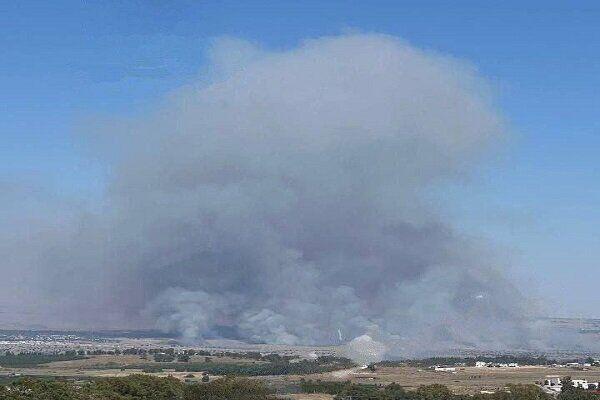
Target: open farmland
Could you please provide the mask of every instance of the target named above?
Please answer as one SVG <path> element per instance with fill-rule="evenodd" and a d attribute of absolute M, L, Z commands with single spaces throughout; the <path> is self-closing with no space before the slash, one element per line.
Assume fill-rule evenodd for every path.
<path fill-rule="evenodd" d="M 187 361 L 156 361 L 154 357 L 147 355 L 116 354 L 108 355 L 90 355 L 83 358 L 41 363 L 37 365 L 13 366 L 6 366 L 0 367 L 0 378 L 6 378 L 23 376 L 46 377 L 58 377 L 78 379 L 92 379 L 102 377 L 119 377 L 141 373 L 160 377 L 172 376 L 182 380 L 193 380 L 207 374 L 213 379 L 225 375 L 231 375 L 255 377 L 273 375 L 288 375 L 293 374 L 304 375 L 313 373 L 331 371 L 350 367 L 349 360 L 340 359 L 320 358 L 312 360 L 300 359 L 295 358 L 290 360 L 274 354 L 263 356 L 250 355 L 246 353 L 238 355 L 218 353 L 210 356 L 202 355 L 187 356 Z M 31 357 L 36 358 L 37 354 Z"/>
<path fill-rule="evenodd" d="M 354 383 L 386 385 L 395 382 L 408 389 L 415 389 L 422 385 L 440 384 L 448 386 L 453 392 L 461 394 L 472 394 L 479 393 L 483 390 L 499 390 L 508 384 L 532 384 L 543 379 L 548 376 L 555 376 L 560 377 L 569 376 L 596 382 L 600 380 L 600 367 L 591 367 L 585 370 L 572 368 L 544 366 L 523 366 L 515 368 L 487 368 L 465 367 L 457 368 L 456 373 L 444 372 L 437 372 L 428 369 L 405 366 L 399 367 L 379 367 L 375 372 L 355 369 L 312 375 L 306 379 L 320 379 L 324 381 L 350 381 Z"/>
<path fill-rule="evenodd" d="M 440 384 L 448 386 L 455 394 L 472 394 L 500 389 L 509 384 L 532 384 L 550 376 L 562 377 L 569 376 L 594 382 L 600 381 L 600 367 L 576 368 L 572 367 L 538 366 L 503 367 L 497 368 L 457 367 L 455 372 L 437 372 L 430 369 L 410 366 L 395 366 L 393 367 L 377 367 L 375 371 L 357 368 L 340 368 L 334 371 L 312 374 L 293 374 L 262 376 L 256 376 L 255 379 L 265 380 L 270 386 L 285 392 L 298 386 L 302 379 L 341 382 L 350 381 L 354 383 L 365 384 L 387 385 L 394 382 L 410 390 L 423 385 Z M 147 357 L 136 355 L 97 355 L 83 359 L 53 362 L 32 367 L 20 368 L 0 368 L 0 378 L 19 376 L 54 377 L 64 377 L 80 380 L 108 377 L 121 377 L 136 373 L 141 373 L 159 377 L 172 376 L 181 380 L 196 381 L 202 377 L 203 365 L 208 371 L 215 365 L 241 366 L 246 365 L 268 365 L 265 361 L 226 357 L 211 357 L 211 362 L 206 362 L 203 356 L 193 356 L 188 363 L 158 363 Z M 295 394 L 292 398 L 323 400 L 327 395 L 317 395 Z M 222 374 L 210 374 L 212 381 Z"/>

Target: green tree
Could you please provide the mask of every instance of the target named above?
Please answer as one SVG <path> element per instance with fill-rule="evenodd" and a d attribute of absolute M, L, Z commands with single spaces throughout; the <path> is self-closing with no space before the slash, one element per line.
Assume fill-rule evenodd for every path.
<path fill-rule="evenodd" d="M 439 384 L 432 384 L 434 385 L 420 386 L 417 390 L 417 394 L 420 399 L 427 400 L 443 400 L 452 399 L 453 395 L 449 388 L 443 385 Z"/>
<path fill-rule="evenodd" d="M 206 384 L 189 385 L 185 389 L 184 400 L 262 400 L 273 399 L 272 392 L 261 381 L 239 378 L 225 377 Z"/>

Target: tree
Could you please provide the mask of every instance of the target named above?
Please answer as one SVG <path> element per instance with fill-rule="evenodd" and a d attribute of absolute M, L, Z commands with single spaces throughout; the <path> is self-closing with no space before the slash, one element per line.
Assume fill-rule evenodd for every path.
<path fill-rule="evenodd" d="M 540 400 L 549 399 L 549 396 L 544 393 L 539 387 L 532 385 L 515 384 L 513 385 L 508 385 L 508 389 L 510 393 L 510 398 L 517 400 Z"/>
<path fill-rule="evenodd" d="M 392 383 L 385 387 L 384 392 L 385 399 L 390 400 L 399 400 L 406 399 L 407 395 L 406 396 L 406 392 L 403 387 L 398 384 L 394 383 Z"/>
<path fill-rule="evenodd" d="M 417 389 L 417 393 L 421 399 L 426 400 L 441 400 L 452 399 L 453 395 L 449 388 L 443 385 L 439 384 L 432 384 L 434 385 L 421 386 Z"/>
<path fill-rule="evenodd" d="M 562 382 L 562 388 L 561 392 L 558 397 L 559 400 L 596 400 L 597 396 L 579 387 L 575 387 L 572 382 L 571 377 L 566 377 L 561 380 Z"/>
<path fill-rule="evenodd" d="M 272 392 L 262 382 L 254 380 L 228 377 L 225 377 L 209 383 L 186 386 L 184 394 L 184 400 L 262 400 L 273 399 Z"/>

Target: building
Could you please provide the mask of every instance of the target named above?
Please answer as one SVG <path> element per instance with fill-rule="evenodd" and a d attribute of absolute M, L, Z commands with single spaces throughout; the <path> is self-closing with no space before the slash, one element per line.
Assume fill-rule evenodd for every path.
<path fill-rule="evenodd" d="M 556 377 L 547 377 L 544 381 L 544 383 L 543 388 L 547 390 L 547 391 L 554 392 L 558 393 L 562 391 L 562 383 L 560 378 Z"/>
<path fill-rule="evenodd" d="M 451 367 L 435 366 L 434 369 L 434 371 L 439 372 L 456 372 L 456 368 L 455 367 Z"/>
<path fill-rule="evenodd" d="M 559 377 L 547 377 L 544 381 L 543 388 L 550 391 L 557 392 L 562 392 L 562 383 Z M 600 382 L 589 382 L 585 379 L 572 379 L 572 386 L 586 390 L 597 390 L 600 386 Z"/>
<path fill-rule="evenodd" d="M 573 386 L 587 390 L 589 388 L 588 383 L 588 381 L 584 379 L 573 379 L 572 382 Z"/>

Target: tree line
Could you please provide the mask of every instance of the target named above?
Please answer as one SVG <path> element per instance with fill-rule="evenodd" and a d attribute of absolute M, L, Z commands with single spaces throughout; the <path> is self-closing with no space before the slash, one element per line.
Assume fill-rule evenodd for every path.
<path fill-rule="evenodd" d="M 172 377 L 162 378 L 138 374 L 117 378 L 103 378 L 88 382 L 84 382 L 23 378 L 5 386 L 0 386 L 0 400 L 276 400 L 274 393 L 262 381 L 246 378 L 226 377 L 207 383 L 184 383 Z M 398 384 L 393 383 L 386 386 L 361 384 L 346 382 L 333 382 L 304 380 L 299 384 L 303 393 L 326 393 L 334 396 L 334 400 L 555 400 L 552 396 L 545 393 L 538 387 L 533 385 L 508 385 L 506 389 L 492 394 L 479 394 L 474 396 L 453 394 L 446 386 L 437 384 L 422 386 L 412 391 L 408 391 Z M 558 395 L 557 400 L 596 400 L 600 399 L 595 393 L 567 385 L 562 393 Z"/>
<path fill-rule="evenodd" d="M 260 381 L 241 378 L 222 378 L 209 383 L 186 384 L 172 377 L 162 378 L 140 375 L 131 375 L 127 377 L 99 379 L 93 382 L 79 383 L 68 381 L 33 379 L 23 379 L 6 386 L 0 386 L 0 400 L 275 400 L 273 393 Z"/>

